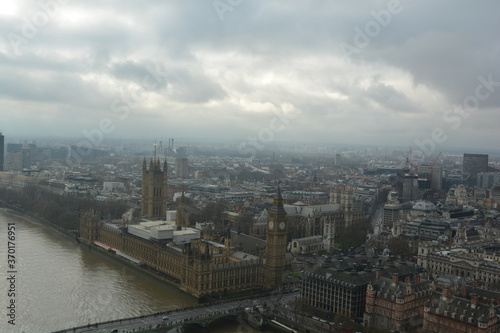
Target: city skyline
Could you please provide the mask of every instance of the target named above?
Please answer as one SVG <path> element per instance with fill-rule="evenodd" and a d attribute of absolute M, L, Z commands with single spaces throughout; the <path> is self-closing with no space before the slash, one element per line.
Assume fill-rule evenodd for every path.
<path fill-rule="evenodd" d="M 5 136 L 71 136 L 97 143 L 107 139 L 179 137 L 217 138 L 241 142 L 242 151 L 248 151 L 250 141 L 256 139 L 261 147 L 274 142 L 291 141 L 411 146 L 430 154 L 441 147 L 493 148 L 499 136 L 496 128 L 500 115 L 500 72 L 497 65 L 500 54 L 496 33 L 499 29 L 498 4 L 492 0 L 477 4 L 466 2 L 417 3 L 410 1 L 373 1 L 362 4 L 331 3 L 320 1 L 285 4 L 275 1 L 154 2 L 146 5 L 129 2 L 117 4 L 89 2 L 84 4 L 51 0 L 39 3 L 35 1 L 7 1 L 2 12 L 0 26 L 4 37 L 0 41 L 1 92 L 0 96 L 1 130 Z"/>

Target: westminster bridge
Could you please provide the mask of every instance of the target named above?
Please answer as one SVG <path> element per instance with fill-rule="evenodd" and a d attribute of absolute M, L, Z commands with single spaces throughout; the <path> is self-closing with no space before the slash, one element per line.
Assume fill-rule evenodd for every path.
<path fill-rule="evenodd" d="M 58 331 L 53 333 L 69 333 L 100 332 L 105 333 L 114 332 L 123 333 L 148 331 L 167 332 L 176 332 L 180 327 L 195 326 L 202 328 L 209 327 L 227 319 L 232 318 L 236 320 L 244 317 L 246 308 L 251 308 L 262 305 L 272 309 L 276 308 L 278 304 L 283 302 L 284 298 L 289 299 L 294 298 L 298 296 L 298 292 L 283 294 L 274 294 L 253 299 L 237 300 L 212 303 L 206 304 L 202 304 L 186 308 L 123 319 L 113 320 L 76 327 Z"/>

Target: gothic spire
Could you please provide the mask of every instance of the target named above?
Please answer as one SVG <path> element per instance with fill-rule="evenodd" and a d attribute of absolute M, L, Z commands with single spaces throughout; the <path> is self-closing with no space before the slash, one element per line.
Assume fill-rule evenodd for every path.
<path fill-rule="evenodd" d="M 280 187 L 278 181 L 278 184 L 276 192 L 273 199 L 273 204 L 269 211 L 270 214 L 277 215 L 286 215 L 286 212 L 283 206 L 283 198 L 282 196 Z"/>
<path fill-rule="evenodd" d="M 281 191 L 280 186 L 278 181 L 277 188 L 276 198 L 279 200 L 283 200 L 281 193 Z"/>

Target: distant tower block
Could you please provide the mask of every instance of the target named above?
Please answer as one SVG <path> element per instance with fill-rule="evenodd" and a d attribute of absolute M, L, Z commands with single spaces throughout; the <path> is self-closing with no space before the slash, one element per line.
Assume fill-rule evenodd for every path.
<path fill-rule="evenodd" d="M 186 157 L 177 157 L 175 163 L 176 163 L 175 166 L 176 177 L 179 178 L 184 179 L 188 178 L 188 158 Z"/>
<path fill-rule="evenodd" d="M 341 154 L 336 154 L 335 156 L 334 165 L 337 166 L 341 166 L 341 156 L 342 158 Z"/>
<path fill-rule="evenodd" d="M 165 219 L 166 213 L 167 189 L 167 163 L 164 161 L 163 171 L 161 168 L 161 164 L 159 159 L 150 161 L 149 169 L 147 168 L 146 159 L 143 160 L 142 180 L 141 214 L 145 218 L 155 220 Z"/>
<path fill-rule="evenodd" d="M 488 160 L 489 156 L 486 154 L 473 154 L 463 153 L 463 173 L 466 173 L 470 175 L 469 178 L 470 183 L 476 185 L 477 177 L 478 173 L 484 172 L 488 172 Z"/>

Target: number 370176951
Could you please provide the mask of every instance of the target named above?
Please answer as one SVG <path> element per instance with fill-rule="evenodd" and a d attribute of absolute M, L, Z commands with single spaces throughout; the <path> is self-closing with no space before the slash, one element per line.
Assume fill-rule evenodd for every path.
<path fill-rule="evenodd" d="M 16 261 L 15 255 L 16 251 L 16 246 L 15 242 L 16 238 L 16 231 L 15 224 L 8 223 L 8 231 L 7 235 L 8 239 L 7 249 L 8 247 L 8 266 L 10 270 L 14 270 L 15 269 Z"/>

